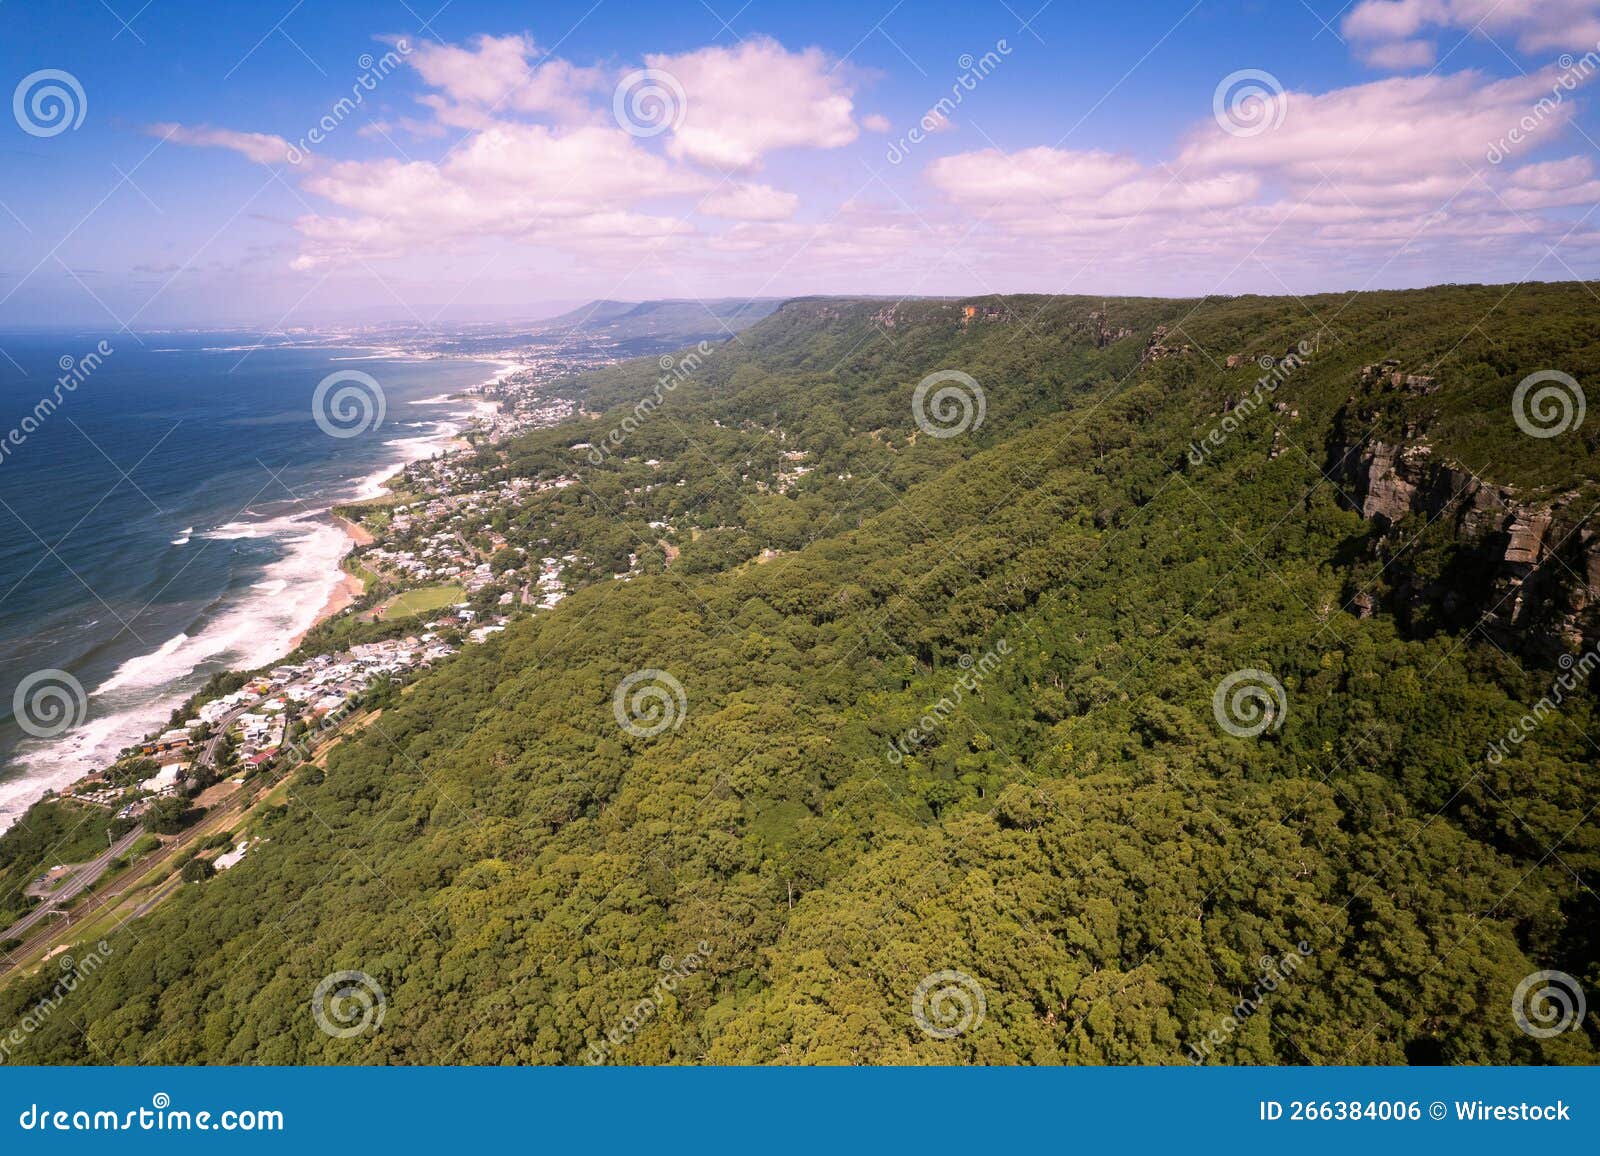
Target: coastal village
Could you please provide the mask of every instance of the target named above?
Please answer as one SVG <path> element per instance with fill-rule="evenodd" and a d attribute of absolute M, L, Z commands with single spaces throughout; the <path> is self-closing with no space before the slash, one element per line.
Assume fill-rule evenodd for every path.
<path fill-rule="evenodd" d="M 432 586 L 462 593 L 462 599 L 406 616 L 412 629 L 402 636 L 354 644 L 345 650 L 317 654 L 252 674 L 242 687 L 197 704 L 190 716 L 122 753 L 118 766 L 155 767 L 151 775 L 130 783 L 113 768 L 93 772 L 64 789 L 62 795 L 103 805 L 122 798 L 131 787 L 139 797 L 121 807 L 121 814 L 137 818 L 159 797 L 192 790 L 211 776 L 203 773 L 222 761 L 248 774 L 284 758 L 293 763 L 295 735 L 345 713 L 350 703 L 378 683 L 401 682 L 455 654 L 462 644 L 478 643 L 508 625 L 509 614 L 486 615 L 467 600 L 496 579 L 491 567 L 463 538 L 467 523 L 495 503 L 516 502 L 533 485 L 518 478 L 492 491 L 470 490 L 471 476 L 459 463 L 463 453 L 449 453 L 411 465 L 400 478 L 421 497 L 388 509 L 384 535 L 352 554 L 362 568 L 400 590 L 389 605 L 400 604 L 408 591 Z M 554 605 L 563 596 L 557 559 L 549 559 L 521 600 L 501 595 L 499 605 Z M 474 419 L 473 432 L 484 437 L 494 428 L 502 438 L 525 430 L 541 419 L 524 413 L 511 423 Z M 541 411 L 544 420 L 559 420 L 571 412 L 570 404 Z M 383 607 L 364 615 L 373 622 L 383 617 Z"/>
<path fill-rule="evenodd" d="M 354 544 L 344 568 L 363 587 L 359 603 L 376 590 L 382 598 L 371 606 L 330 605 L 323 619 L 348 618 L 366 630 L 392 633 L 308 654 L 309 639 L 289 658 L 267 670 L 240 673 L 232 689 L 198 696 L 161 731 L 124 750 L 112 765 L 85 775 L 55 796 L 64 804 L 101 810 L 112 819 L 106 852 L 88 863 L 56 865 L 29 885 L 30 912 L 0 934 L 8 954 L 48 928 L 73 926 L 101 878 L 109 879 L 138 855 L 172 852 L 167 882 L 196 881 L 241 862 L 253 843 L 216 826 L 282 794 L 281 773 L 319 758 L 342 731 L 372 716 L 370 700 L 506 628 L 513 616 L 553 608 L 569 593 L 564 571 L 577 557 L 511 544 L 493 523 L 532 497 L 577 485 L 577 477 L 484 479 L 472 465 L 475 451 L 573 417 L 576 403 L 546 393 L 553 378 L 617 360 L 598 347 L 560 354 L 523 350 L 495 355 L 508 372 L 464 394 L 472 409 L 460 448 L 409 464 L 389 482 L 390 495 L 359 509 L 338 510 Z M 169 841 L 156 838 L 164 808 L 208 816 Z"/>
<path fill-rule="evenodd" d="M 566 476 L 543 482 L 518 477 L 481 489 L 479 480 L 447 457 L 415 465 L 405 472 L 406 489 L 422 496 L 390 508 L 381 539 L 357 552 L 355 560 L 365 570 L 403 585 L 442 584 L 444 589 L 456 586 L 469 597 L 497 585 L 502 587 L 495 596 L 496 607 L 528 606 L 553 607 L 566 593 L 561 576 L 563 567 L 577 559 L 572 555 L 539 557 L 529 562 L 526 547 L 513 545 L 484 518 L 499 509 L 522 504 L 530 495 L 563 489 L 578 483 L 576 477 Z M 473 627 L 477 613 L 468 604 L 450 608 L 458 623 L 470 628 L 469 638 L 480 642 L 484 634 L 504 625 L 501 618 Z"/>
<path fill-rule="evenodd" d="M 413 629 L 401 636 L 354 644 L 346 650 L 318 654 L 255 674 L 240 688 L 200 703 L 189 718 L 123 753 L 123 761 L 155 764 L 155 773 L 135 784 L 141 797 L 122 809 L 135 817 L 156 797 L 193 788 L 198 771 L 221 757 L 222 751 L 246 773 L 270 765 L 291 749 L 296 732 L 342 714 L 355 699 L 379 682 L 401 682 L 450 657 L 463 644 L 479 643 L 506 627 L 517 607 L 553 608 L 567 593 L 560 572 L 575 556 L 537 558 L 534 565 L 506 565 L 494 560 L 509 544 L 482 519 L 495 511 L 523 504 L 530 494 L 576 485 L 571 476 L 540 482 L 518 476 L 487 487 L 469 464 L 472 454 L 464 447 L 407 465 L 389 484 L 408 500 L 373 505 L 346 563 L 397 591 L 385 603 L 360 615 L 369 622 L 403 616 Z M 473 445 L 492 446 L 533 429 L 552 427 L 575 414 L 575 402 L 545 394 L 549 380 L 574 368 L 573 352 L 521 352 L 495 355 L 509 371 L 463 394 L 474 410 L 464 432 Z M 68 787 L 62 794 L 103 805 L 120 797 L 128 788 L 111 781 L 109 771 L 96 771 Z M 407 594 L 432 588 L 462 597 L 420 610 L 407 606 Z M 472 597 L 509 581 L 516 588 L 496 593 L 494 614 L 474 605 Z M 615 359 L 593 350 L 577 358 L 582 367 L 608 364 Z"/>

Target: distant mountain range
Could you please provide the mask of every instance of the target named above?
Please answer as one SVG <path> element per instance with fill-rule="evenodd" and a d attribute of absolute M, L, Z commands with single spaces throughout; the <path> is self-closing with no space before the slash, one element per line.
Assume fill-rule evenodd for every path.
<path fill-rule="evenodd" d="M 708 300 L 681 299 L 634 302 L 598 300 L 536 325 L 537 331 L 546 334 L 562 332 L 611 338 L 619 342 L 667 342 L 677 345 L 724 338 L 770 315 L 783 303 L 783 298 L 725 298 Z"/>
<path fill-rule="evenodd" d="M 517 320 L 512 323 L 487 318 L 470 325 L 452 326 L 442 335 L 440 326 L 432 323 L 380 326 L 343 335 L 364 341 L 379 339 L 407 344 L 414 342 L 431 351 L 458 356 L 484 355 L 515 347 L 569 339 L 597 341 L 620 357 L 653 356 L 706 341 L 719 342 L 776 312 L 787 298 L 721 298 L 708 300 L 678 299 L 629 302 L 600 299 L 547 318 Z"/>

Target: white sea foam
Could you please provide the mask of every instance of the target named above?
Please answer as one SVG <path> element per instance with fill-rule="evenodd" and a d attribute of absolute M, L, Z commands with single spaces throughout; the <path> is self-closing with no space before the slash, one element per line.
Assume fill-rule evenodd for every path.
<path fill-rule="evenodd" d="M 397 460 L 357 482 L 351 496 L 351 500 L 370 500 L 387 494 L 385 483 L 412 462 L 428 459 L 451 448 L 451 443 L 462 433 L 462 426 L 454 421 L 426 422 L 431 428 L 429 433 L 420 436 L 396 439 L 386 443 L 388 448 L 396 452 Z"/>
<path fill-rule="evenodd" d="M 405 428 L 428 428 L 431 432 L 419 436 L 395 439 L 385 444 L 399 454 L 399 460 L 357 482 L 349 500 L 365 501 L 384 496 L 388 492 L 385 484 L 407 465 L 451 450 L 463 431 L 466 420 L 492 415 L 500 409 L 497 402 L 459 394 L 447 393 L 413 400 L 409 404 L 420 406 L 450 405 L 454 410 L 443 419 L 404 424 Z M 483 385 L 492 384 L 509 371 L 521 368 L 521 362 L 497 361 L 500 370 Z"/>
<path fill-rule="evenodd" d="M 377 348 L 374 352 L 362 354 L 349 354 L 331 357 L 327 360 L 336 362 L 349 361 L 381 360 L 398 361 L 436 360 L 437 358 L 424 353 L 398 348 L 386 348 Z"/>
<path fill-rule="evenodd" d="M 232 521 L 221 525 L 211 530 L 203 531 L 201 536 L 209 540 L 219 541 L 252 540 L 271 536 L 271 530 L 263 523 L 253 523 L 242 521 Z"/>
<path fill-rule="evenodd" d="M 496 384 L 505 377 L 524 368 L 523 363 L 515 360 L 501 359 L 494 359 L 493 364 L 497 365 L 495 372 L 476 388 L 482 389 Z"/>

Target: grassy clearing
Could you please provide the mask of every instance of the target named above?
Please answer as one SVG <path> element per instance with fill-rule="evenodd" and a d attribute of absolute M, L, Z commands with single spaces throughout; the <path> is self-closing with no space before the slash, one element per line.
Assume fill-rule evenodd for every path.
<path fill-rule="evenodd" d="M 417 588 L 397 595 L 385 601 L 380 608 L 382 618 L 390 620 L 432 612 L 465 600 L 467 591 L 459 585 L 441 585 Z"/>

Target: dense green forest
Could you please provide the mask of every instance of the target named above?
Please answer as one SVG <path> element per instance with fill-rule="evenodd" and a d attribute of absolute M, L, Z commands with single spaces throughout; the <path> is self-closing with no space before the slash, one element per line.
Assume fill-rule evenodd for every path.
<path fill-rule="evenodd" d="M 1542 1039 L 1519 1028 L 1512 1001 L 1530 972 L 1560 969 L 1600 993 L 1595 697 L 1582 686 L 1497 759 L 1488 755 L 1568 667 L 1497 628 L 1501 591 L 1450 506 L 1374 521 L 1348 463 L 1357 446 L 1405 444 L 1526 502 L 1592 508 L 1600 421 L 1535 438 L 1513 421 L 1513 390 L 1537 369 L 1600 382 L 1600 327 L 1586 286 L 1463 287 L 1308 298 L 797 301 L 702 355 L 642 360 L 560 383 L 586 415 L 479 455 L 505 474 L 579 477 L 536 511 L 557 550 L 578 553 L 598 576 L 646 560 L 641 577 L 594 582 L 422 678 L 321 768 L 301 770 L 247 859 L 118 931 L 113 957 L 15 1050 L 13 1063 L 1596 1063 L 1596 1022 Z M 320 980 L 361 971 L 382 994 L 382 1019 L 351 1035 L 324 1031 L 310 1007 Z M 953 437 L 916 420 L 918 382 L 947 369 L 971 375 L 983 398 Z M 628 726 L 618 684 L 641 670 L 666 691 L 660 725 Z M 1247 726 L 1218 687 L 1242 670 L 1280 695 Z M 16 1021 L 51 990 L 50 968 L 0 991 L 0 1024 Z M 1381 390 L 1364 368 L 1388 360 L 1419 381 Z M 1597 642 L 1576 610 L 1568 650 Z"/>

